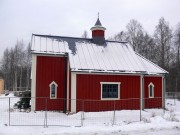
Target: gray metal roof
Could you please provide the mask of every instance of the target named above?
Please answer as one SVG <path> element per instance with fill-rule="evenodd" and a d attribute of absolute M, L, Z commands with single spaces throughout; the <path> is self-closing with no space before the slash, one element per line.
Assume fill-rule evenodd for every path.
<path fill-rule="evenodd" d="M 59 54 L 59 55 L 63 55 L 68 53 L 70 62 L 70 67 L 72 71 L 78 71 L 101 72 L 105 72 L 128 73 L 137 73 L 158 74 L 162 74 L 169 73 L 155 64 L 146 59 L 137 53 L 133 51 L 132 47 L 126 42 L 106 41 L 104 45 L 98 45 L 93 43 L 91 39 L 78 38 L 68 37 L 53 36 L 45 35 L 33 35 L 32 38 L 32 53 L 36 53 L 56 55 Z"/>

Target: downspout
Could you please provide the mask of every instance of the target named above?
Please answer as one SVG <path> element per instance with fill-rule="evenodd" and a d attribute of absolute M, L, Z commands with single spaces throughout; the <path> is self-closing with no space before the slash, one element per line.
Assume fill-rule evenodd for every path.
<path fill-rule="evenodd" d="M 67 101 L 67 59 L 68 55 L 69 54 L 65 53 L 64 62 L 64 102 L 63 113 L 66 113 L 67 106 L 66 102 L 67 103 L 66 99 Z"/>
<path fill-rule="evenodd" d="M 162 91 L 162 107 L 165 111 L 165 100 L 166 96 L 165 98 L 166 94 L 165 96 L 166 90 L 166 75 L 163 75 L 162 78 L 162 88 L 163 86 Z"/>
<path fill-rule="evenodd" d="M 141 74 L 140 79 L 140 109 L 143 110 L 144 108 L 144 76 L 145 75 Z"/>

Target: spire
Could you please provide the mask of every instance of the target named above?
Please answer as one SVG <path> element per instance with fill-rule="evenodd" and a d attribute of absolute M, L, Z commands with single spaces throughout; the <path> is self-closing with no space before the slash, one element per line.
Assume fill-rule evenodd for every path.
<path fill-rule="evenodd" d="M 107 28 L 103 27 L 100 21 L 99 16 L 99 11 L 98 13 L 98 17 L 96 22 L 94 26 L 94 27 L 91 28 L 92 32 L 94 30 L 101 30 L 105 31 L 106 29 Z"/>
<path fill-rule="evenodd" d="M 95 24 L 95 26 L 102 26 L 102 25 L 99 19 L 99 11 L 98 13 L 98 18 Z"/>
<path fill-rule="evenodd" d="M 98 18 L 95 24 L 95 26 L 102 26 L 101 22 L 100 22 L 99 18 Z"/>

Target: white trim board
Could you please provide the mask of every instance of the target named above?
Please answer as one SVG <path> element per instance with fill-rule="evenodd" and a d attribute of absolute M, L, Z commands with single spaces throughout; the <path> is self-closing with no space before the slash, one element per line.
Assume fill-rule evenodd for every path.
<path fill-rule="evenodd" d="M 76 112 L 76 73 L 71 73 L 71 112 Z"/>
<path fill-rule="evenodd" d="M 132 74 L 118 73 L 110 73 L 106 72 L 108 73 L 104 72 L 83 72 L 71 71 L 71 73 L 81 74 L 94 75 L 116 75 L 129 76 L 141 76 L 141 74 Z"/>
<path fill-rule="evenodd" d="M 33 54 L 32 55 L 32 71 L 31 69 L 32 73 L 32 77 L 31 88 L 31 99 L 32 97 L 31 102 L 31 110 L 34 111 L 36 110 L 36 75 L 37 61 L 37 55 Z"/>

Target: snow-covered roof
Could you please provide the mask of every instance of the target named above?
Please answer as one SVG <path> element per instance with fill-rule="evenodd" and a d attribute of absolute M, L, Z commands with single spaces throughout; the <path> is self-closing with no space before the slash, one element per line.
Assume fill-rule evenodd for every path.
<path fill-rule="evenodd" d="M 91 39 L 80 38 L 66 37 L 55 36 L 43 35 L 37 35 L 33 34 L 32 39 L 32 53 L 48 54 L 59 55 L 63 55 L 68 54 L 70 62 L 70 67 L 72 71 L 79 71 L 100 72 L 104 72 L 127 73 L 137 73 L 158 74 L 162 74 L 169 73 L 155 64 L 151 62 L 137 53 L 133 51 L 132 47 L 126 42 L 106 41 L 104 45 L 98 45 L 93 43 Z"/>

